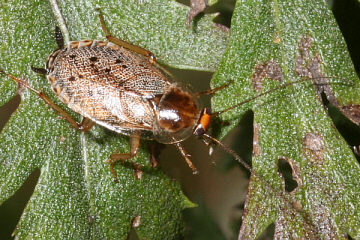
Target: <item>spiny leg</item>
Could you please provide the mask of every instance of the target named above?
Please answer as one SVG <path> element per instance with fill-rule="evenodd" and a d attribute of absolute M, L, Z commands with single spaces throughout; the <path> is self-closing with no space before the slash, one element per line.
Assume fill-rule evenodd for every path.
<path fill-rule="evenodd" d="M 104 19 L 101 13 L 100 9 L 98 9 L 99 13 L 99 17 L 102 29 L 106 35 L 107 40 L 113 43 L 128 49 L 132 51 L 147 57 L 150 63 L 154 63 L 156 62 L 156 58 L 154 54 L 151 52 L 145 49 L 138 46 L 134 45 L 122 40 L 112 36 L 110 32 L 106 26 Z"/>
<path fill-rule="evenodd" d="M 197 169 L 194 165 L 190 159 L 190 157 L 191 155 L 187 153 L 185 149 L 184 150 L 183 146 L 178 142 L 174 144 L 178 149 L 181 154 L 190 168 L 192 169 L 193 173 L 194 174 L 198 174 L 198 170 Z"/>
<path fill-rule="evenodd" d="M 0 73 L 4 74 L 18 84 L 18 85 L 23 86 L 27 88 L 33 92 L 39 97 L 48 105 L 53 109 L 68 122 L 72 126 L 78 130 L 85 132 L 89 130 L 95 123 L 94 123 L 89 119 L 84 118 L 82 122 L 80 124 L 75 120 L 65 111 L 60 107 L 57 105 L 48 97 L 42 92 L 35 89 L 25 81 L 25 80 L 14 77 L 14 76 L 4 72 L 4 71 L 0 69 Z"/>
<path fill-rule="evenodd" d="M 117 154 L 111 154 L 109 159 L 108 162 L 110 165 L 110 170 L 113 175 L 115 183 L 116 182 L 118 182 L 118 179 L 115 171 L 114 166 L 116 162 L 120 161 L 124 164 L 125 161 L 132 158 L 137 155 L 140 145 L 140 132 L 135 131 L 130 137 L 130 151 L 129 153 Z"/>

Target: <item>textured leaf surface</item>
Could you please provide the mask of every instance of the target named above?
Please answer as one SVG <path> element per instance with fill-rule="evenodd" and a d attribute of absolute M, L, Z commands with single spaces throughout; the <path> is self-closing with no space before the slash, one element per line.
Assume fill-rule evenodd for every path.
<path fill-rule="evenodd" d="M 140 152 L 134 161 L 144 166 L 141 181 L 134 178 L 132 168 L 128 165 L 116 167 L 119 183 L 115 184 L 106 161 L 111 153 L 129 151 L 128 138 L 117 135 L 99 127 L 95 127 L 88 133 L 79 133 L 73 129 L 37 97 L 25 89 L 20 89 L 21 104 L 2 131 L 0 137 L 0 202 L 4 201 L 16 191 L 34 169 L 41 168 L 41 173 L 37 186 L 26 208 L 15 233 L 19 239 L 125 239 L 131 227 L 132 218 L 140 216 L 141 225 L 135 229 L 139 237 L 149 239 L 180 239 L 184 230 L 181 210 L 192 205 L 182 193 L 178 184 L 165 176 L 159 169 L 151 169 L 146 144 L 142 144 Z M 114 35 L 144 47 L 154 52 L 160 62 L 177 67 L 210 70 L 215 69 L 226 46 L 227 34 L 213 25 L 211 16 L 206 16 L 191 29 L 185 27 L 187 8 L 173 1 L 58 1 L 70 34 L 70 40 L 91 39 L 104 39 L 97 16 L 96 8 L 101 8 L 107 24 Z M 65 109 L 51 92 L 46 79 L 32 72 L 29 66 L 42 67 L 46 58 L 56 47 L 54 36 L 54 30 L 57 23 L 48 1 L 14 1 L 0 2 L 0 67 L 13 75 L 25 78 L 35 89 L 41 89 Z M 16 84 L 1 75 L 0 88 L 0 105 L 4 104 L 16 94 Z"/>
<path fill-rule="evenodd" d="M 222 115 L 222 120 L 230 122 L 230 126 L 222 130 L 220 136 L 224 136 L 237 124 L 243 113 L 250 109 L 254 112 L 254 140 L 252 165 L 257 173 L 276 189 L 283 189 L 283 182 L 277 171 L 278 159 L 284 159 L 293 166 L 293 177 L 297 179 L 298 187 L 289 194 L 295 206 L 280 199 L 255 176 L 251 177 L 239 239 L 255 239 L 270 223 L 275 222 L 275 239 L 345 239 L 347 233 L 354 239 L 360 238 L 360 183 L 359 178 L 360 168 L 349 147 L 337 131 L 330 119 L 317 92 L 318 87 L 325 87 L 327 98 L 355 123 L 360 101 L 359 81 L 355 73 L 343 39 L 330 10 L 323 1 L 259 1 L 238 1 L 232 20 L 229 44 L 212 84 L 217 86 L 231 80 L 236 82 L 213 98 L 213 110 L 220 110 L 286 82 L 298 81 L 306 76 L 316 78 L 273 92 Z M 314 85 L 313 81 L 329 81 L 330 85 Z M 353 107 L 350 115 L 347 110 Z M 317 78 L 321 76 L 330 78 Z"/>

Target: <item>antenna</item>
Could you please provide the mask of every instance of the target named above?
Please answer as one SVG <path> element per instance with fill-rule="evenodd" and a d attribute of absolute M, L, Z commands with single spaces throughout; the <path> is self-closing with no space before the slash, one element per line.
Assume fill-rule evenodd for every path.
<path fill-rule="evenodd" d="M 329 79 L 334 77 L 317 77 L 315 78 L 306 78 L 291 82 L 286 83 L 279 86 L 271 89 L 267 91 L 261 93 L 245 100 L 232 106 L 220 111 L 212 113 L 211 115 L 212 117 L 216 117 L 224 113 L 240 106 L 244 104 L 252 101 L 260 97 L 265 95 L 276 91 L 289 86 L 294 85 L 298 83 L 309 81 L 316 79 L 326 78 Z M 318 83 L 314 82 L 313 84 L 319 86 L 325 85 L 329 85 L 329 83 Z M 341 83 L 344 85 L 349 85 L 351 84 Z"/>
<path fill-rule="evenodd" d="M 297 207 L 294 207 L 299 205 L 299 204 L 288 197 L 290 196 L 282 191 L 278 191 L 273 188 L 270 183 L 269 183 L 261 176 L 248 165 L 236 152 L 219 140 L 206 133 L 200 136 L 202 136 L 213 142 L 214 142 L 218 145 L 226 152 L 231 155 L 234 159 L 244 166 L 251 174 L 259 179 L 265 186 L 268 190 L 269 190 L 283 202 L 291 212 L 291 214 L 300 214 L 307 224 L 311 229 L 315 229 L 314 234 L 318 232 L 316 227 L 311 220 L 309 215 L 301 208 Z"/>

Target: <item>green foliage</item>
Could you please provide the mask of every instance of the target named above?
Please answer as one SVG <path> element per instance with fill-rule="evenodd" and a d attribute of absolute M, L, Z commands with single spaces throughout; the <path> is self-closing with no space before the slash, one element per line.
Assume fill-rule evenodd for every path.
<path fill-rule="evenodd" d="M 40 99 L 28 90 L 21 89 L 21 104 L 2 131 L 0 137 L 0 202 L 4 201 L 16 191 L 34 169 L 40 168 L 41 174 L 34 192 L 22 216 L 15 233 L 19 239 L 125 239 L 131 227 L 132 218 L 140 216 L 141 225 L 135 229 L 139 237 L 149 239 L 175 239 L 183 237 L 184 227 L 181 212 L 184 208 L 193 206 L 183 194 L 178 183 L 170 179 L 160 170 L 151 168 L 146 144 L 142 144 L 140 152 L 134 161 L 144 166 L 141 181 L 134 178 L 132 167 L 118 165 L 116 169 L 120 183 L 114 183 L 107 161 L 111 153 L 129 151 L 128 138 L 110 132 L 97 126 L 88 133 L 81 133 L 73 129 Z M 214 71 L 226 46 L 227 34 L 212 25 L 212 17 L 208 16 L 198 22 L 197 33 L 185 27 L 187 7 L 172 1 L 80 1 L 59 1 L 70 35 L 70 40 L 93 39 L 104 39 L 95 8 L 101 9 L 109 27 L 114 35 L 145 47 L 154 52 L 160 61 L 173 66 Z M 57 22 L 48 1 L 14 1 L 0 2 L 0 65 L 2 69 L 16 76 L 25 78 L 35 89 L 41 89 L 64 109 L 68 108 L 59 102 L 51 91 L 46 79 L 32 72 L 30 66 L 42 67 L 47 56 L 56 49 L 54 30 Z M 1 76 L 0 95 L 0 105 L 4 104 L 16 94 L 16 85 L 8 78 Z"/>
<path fill-rule="evenodd" d="M 231 123 L 222 129 L 220 136 L 227 134 L 240 120 L 240 116 L 250 109 L 254 112 L 254 140 L 252 164 L 254 170 L 276 189 L 283 189 L 282 180 L 277 171 L 279 159 L 284 159 L 293 167 L 293 176 L 299 186 L 289 194 L 291 202 L 285 201 L 267 187 L 254 174 L 251 178 L 240 235 L 240 239 L 255 239 L 270 223 L 275 222 L 275 238 L 280 239 L 343 239 L 347 234 L 356 239 L 360 237 L 360 196 L 359 165 L 345 141 L 335 128 L 324 107 L 317 90 L 324 87 L 328 100 L 356 123 L 360 100 L 359 81 L 354 70 L 343 39 L 330 10 L 323 1 L 295 1 L 238 1 L 233 15 L 231 32 L 228 46 L 212 84 L 217 86 L 234 79 L 234 84 L 213 98 L 213 110 L 223 110 L 225 106 L 231 106 L 285 82 L 305 81 L 265 95 L 222 115 L 220 119 Z M 314 78 L 306 80 L 305 76 Z"/>
<path fill-rule="evenodd" d="M 258 176 L 251 177 L 239 238 L 254 239 L 271 223 L 275 223 L 275 237 L 279 239 L 344 239 L 347 233 L 354 238 L 360 238 L 360 198 L 359 165 L 346 143 L 334 127 L 319 96 L 319 88 L 325 88 L 328 100 L 356 123 L 360 99 L 359 84 L 340 32 L 330 11 L 323 1 L 238 1 L 232 20 L 230 37 L 212 23 L 214 15 L 205 15 L 193 22 L 190 29 L 185 27 L 187 8 L 174 1 L 96 1 L 84 0 L 80 1 L 58 1 L 69 31 L 70 40 L 91 39 L 104 39 L 95 9 L 100 8 L 113 35 L 151 50 L 161 63 L 178 68 L 213 71 L 219 66 L 211 84 L 218 86 L 232 80 L 233 84 L 216 94 L 213 100 L 213 111 L 218 111 L 287 82 L 293 82 L 310 76 L 315 78 L 274 91 L 221 115 L 221 120 L 231 123 L 221 128 L 218 136 L 223 137 L 239 122 L 243 114 L 250 109 L 254 112 L 254 150 L 252 165 Z M 135 161 L 145 166 L 142 180 L 136 180 L 130 167 L 120 165 L 116 167 L 120 182 L 114 183 L 106 161 L 112 152 L 128 152 L 128 139 L 98 127 L 85 134 L 73 130 L 35 95 L 23 89 L 21 93 L 21 104 L 1 133 L 0 138 L 0 202 L 4 201 L 14 193 L 34 169 L 41 168 L 39 181 L 15 232 L 19 238 L 96 239 L 108 238 L 125 239 L 131 227 L 131 220 L 137 215 L 141 216 L 141 225 L 135 230 L 141 239 L 177 239 L 183 236 L 184 229 L 181 210 L 191 205 L 176 182 L 171 181 L 159 170 L 149 167 L 147 147 L 143 145 Z M 31 72 L 30 66 L 42 67 L 45 59 L 56 47 L 53 32 L 57 21 L 47 1 L 14 1 L 0 2 L 0 67 L 16 76 L 22 76 L 37 89 L 41 89 L 64 108 L 51 92 L 45 79 Z M 287 196 L 288 202 L 279 196 L 284 184 L 277 171 L 279 159 L 284 159 L 291 164 L 298 187 Z M 0 106 L 16 95 L 16 86 L 12 81 L 0 76 Z M 270 184 L 278 194 L 264 185 L 264 180 Z M 329 84 L 312 84 L 316 81 Z"/>

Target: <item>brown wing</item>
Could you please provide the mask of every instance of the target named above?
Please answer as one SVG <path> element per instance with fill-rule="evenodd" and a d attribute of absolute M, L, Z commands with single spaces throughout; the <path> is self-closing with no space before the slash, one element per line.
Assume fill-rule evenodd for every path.
<path fill-rule="evenodd" d="M 91 119 L 101 125 L 111 130 L 122 133 L 131 130 L 143 130 L 152 131 L 154 115 L 154 104 L 153 100 L 156 95 L 162 95 L 171 84 L 163 73 L 157 68 L 149 63 L 147 59 L 114 44 L 100 41 L 82 41 L 78 42 L 72 42 L 65 48 L 54 52 L 48 59 L 47 66 L 49 73 L 47 77 L 52 85 L 54 91 L 64 103 L 68 104 L 69 108 Z"/>

